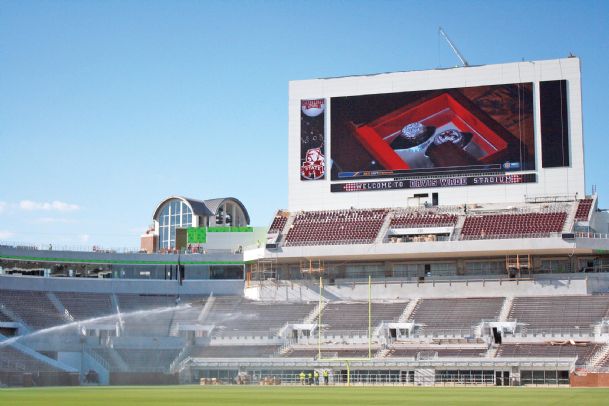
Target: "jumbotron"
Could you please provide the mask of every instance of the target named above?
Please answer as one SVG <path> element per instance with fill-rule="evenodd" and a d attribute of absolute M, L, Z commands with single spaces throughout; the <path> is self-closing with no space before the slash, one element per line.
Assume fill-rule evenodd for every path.
<path fill-rule="evenodd" d="M 103 248 L 75 251 L 52 244 L 0 243 L 0 385 L 17 386 L 153 384 L 386 385 L 609 386 L 609 214 L 598 207 L 598 195 L 585 187 L 580 68 L 579 58 L 335 78 L 292 81 L 289 88 L 288 208 L 278 210 L 268 226 L 252 227 L 246 205 L 234 196 L 204 200 L 169 195 L 152 209 L 152 225 L 143 233 L 139 252 L 120 252 Z"/>

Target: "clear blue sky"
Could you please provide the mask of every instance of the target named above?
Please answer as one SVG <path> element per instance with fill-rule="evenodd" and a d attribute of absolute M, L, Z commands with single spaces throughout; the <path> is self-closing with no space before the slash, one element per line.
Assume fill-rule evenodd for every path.
<path fill-rule="evenodd" d="M 0 1 L 0 240 L 77 245 L 138 246 L 140 234 L 151 221 L 153 207 L 164 197 L 174 194 L 204 199 L 231 195 L 242 200 L 250 212 L 253 225 L 268 225 L 276 209 L 287 206 L 287 105 L 289 80 L 454 66 L 458 61 L 436 33 L 441 24 L 472 65 L 566 57 L 571 51 L 582 59 L 583 95 L 587 190 L 595 183 L 603 204 L 609 191 L 606 167 L 608 158 L 606 117 L 609 67 L 609 1 L 179 1 Z"/>

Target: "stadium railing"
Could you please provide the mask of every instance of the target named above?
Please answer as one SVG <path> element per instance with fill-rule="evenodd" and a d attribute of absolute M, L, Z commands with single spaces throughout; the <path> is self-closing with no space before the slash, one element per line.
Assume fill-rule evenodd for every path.
<path fill-rule="evenodd" d="M 590 338 L 595 336 L 594 327 L 588 327 L 579 328 L 571 327 L 559 327 L 537 328 L 522 327 L 517 329 L 513 336 L 516 337 L 534 337 L 538 336 L 545 337 L 582 337 Z"/>

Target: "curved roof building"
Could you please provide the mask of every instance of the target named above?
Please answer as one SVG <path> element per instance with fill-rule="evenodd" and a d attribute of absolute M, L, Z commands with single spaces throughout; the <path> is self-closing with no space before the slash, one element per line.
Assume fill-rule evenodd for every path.
<path fill-rule="evenodd" d="M 162 200 L 156 207 L 153 213 L 154 230 L 150 230 L 144 238 L 152 239 L 146 246 L 147 251 L 170 250 L 176 248 L 176 230 L 195 227 L 230 226 L 237 227 L 248 226 L 250 222 L 250 217 L 243 203 L 236 198 L 230 197 L 202 200 L 194 199 L 181 196 L 171 196 Z"/>

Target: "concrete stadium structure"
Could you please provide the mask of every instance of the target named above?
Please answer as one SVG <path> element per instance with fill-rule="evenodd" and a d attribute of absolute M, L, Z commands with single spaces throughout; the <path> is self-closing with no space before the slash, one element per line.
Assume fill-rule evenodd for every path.
<path fill-rule="evenodd" d="M 585 190 L 579 59 L 569 59 L 290 82 L 289 108 L 288 209 L 278 210 L 268 227 L 251 227 L 246 206 L 235 198 L 200 200 L 171 195 L 156 206 L 140 252 L 119 252 L 98 247 L 88 251 L 6 242 L 0 244 L 0 383 L 8 385 L 198 383 L 306 384 L 314 370 L 333 384 L 456 385 L 602 385 L 609 368 L 609 214 L 598 206 L 598 196 Z"/>

